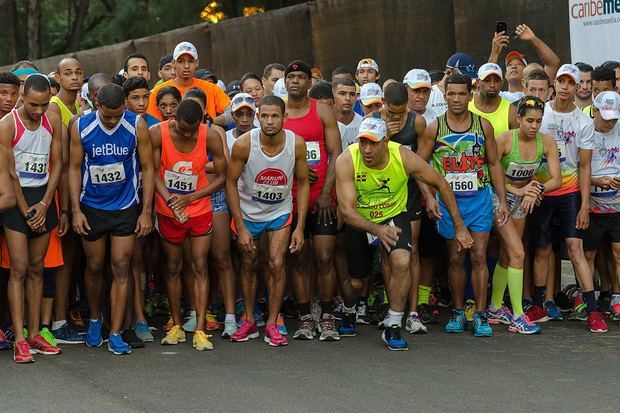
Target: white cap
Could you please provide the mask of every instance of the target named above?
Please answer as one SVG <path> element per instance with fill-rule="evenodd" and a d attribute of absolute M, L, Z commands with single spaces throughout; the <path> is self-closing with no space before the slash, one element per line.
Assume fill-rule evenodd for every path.
<path fill-rule="evenodd" d="M 280 78 L 275 82 L 273 90 L 273 94 L 278 97 L 285 99 L 289 96 L 286 89 L 285 82 L 284 78 Z"/>
<path fill-rule="evenodd" d="M 361 138 L 365 138 L 375 142 L 379 142 L 387 136 L 387 126 L 384 120 L 380 118 L 371 117 L 363 119 L 359 127 L 359 131 L 357 136 L 358 140 Z"/>
<path fill-rule="evenodd" d="M 572 64 L 563 64 L 559 69 L 556 75 L 556 79 L 564 75 L 568 75 L 570 77 L 574 80 L 576 84 L 580 84 L 580 71 L 577 66 L 576 66 Z"/>
<path fill-rule="evenodd" d="M 183 54 L 187 54 L 191 55 L 194 59 L 198 60 L 198 53 L 196 48 L 192 43 L 184 41 L 178 44 L 177 45 L 174 50 L 173 55 L 173 59 L 176 60 Z"/>
<path fill-rule="evenodd" d="M 606 91 L 598 94 L 593 102 L 593 106 L 598 109 L 603 119 L 607 120 L 620 119 L 620 96 L 617 92 L 613 91 Z"/>
<path fill-rule="evenodd" d="M 359 70 L 363 68 L 369 68 L 374 69 L 378 74 L 379 72 L 379 67 L 377 63 L 371 58 L 365 58 L 360 60 L 357 66 L 357 70 Z"/>
<path fill-rule="evenodd" d="M 403 83 L 410 87 L 408 88 L 415 89 L 425 88 L 432 89 L 432 84 L 431 77 L 427 71 L 422 69 L 412 69 L 406 74 L 403 80 Z"/>
<path fill-rule="evenodd" d="M 481 66 L 480 67 L 478 71 L 478 79 L 482 80 L 486 79 L 489 75 L 495 74 L 496 75 L 501 79 L 503 79 L 503 74 L 502 70 L 500 66 L 494 63 L 486 63 Z"/>
<path fill-rule="evenodd" d="M 381 88 L 378 84 L 374 83 L 367 83 L 362 85 L 360 93 L 360 99 L 363 105 L 366 106 L 370 105 L 370 104 L 383 101 L 383 92 Z"/>
<path fill-rule="evenodd" d="M 247 107 L 256 112 L 256 106 L 255 102 L 253 98 L 250 94 L 244 93 L 238 93 L 232 98 L 231 105 L 231 112 L 235 112 L 243 107 Z"/>

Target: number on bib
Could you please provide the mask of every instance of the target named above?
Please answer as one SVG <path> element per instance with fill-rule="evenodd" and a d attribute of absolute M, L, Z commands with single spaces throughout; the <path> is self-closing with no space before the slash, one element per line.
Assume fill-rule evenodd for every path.
<path fill-rule="evenodd" d="M 446 174 L 445 179 L 449 183 L 452 190 L 455 194 L 460 195 L 474 195 L 478 189 L 477 175 L 474 171 L 470 173 L 450 173 Z"/>
<path fill-rule="evenodd" d="M 185 174 L 169 170 L 165 170 L 164 175 L 164 181 L 167 188 L 169 192 L 174 193 L 178 193 L 185 194 L 195 192 L 197 188 L 197 182 L 198 176 L 191 174 Z"/>
<path fill-rule="evenodd" d="M 46 177 L 48 173 L 48 155 L 44 154 L 24 153 L 23 155 L 17 171 L 20 177 L 24 177 L 38 179 L 42 179 Z"/>
<path fill-rule="evenodd" d="M 538 169 L 539 164 L 531 163 L 519 164 L 511 161 L 505 173 L 506 176 L 513 180 L 526 180 L 532 177 Z"/>
<path fill-rule="evenodd" d="M 100 165 L 96 166 L 94 165 L 89 167 L 89 171 L 91 176 L 91 180 L 94 186 L 95 185 L 113 184 L 125 181 L 126 177 L 124 168 L 122 163 L 114 163 L 116 164 Z"/>
<path fill-rule="evenodd" d="M 287 186 L 279 186 L 263 184 L 254 183 L 251 194 L 253 200 L 263 203 L 272 204 L 280 203 L 284 201 L 287 190 Z"/>
<path fill-rule="evenodd" d="M 319 142 L 313 141 L 309 141 L 311 142 L 306 142 L 307 152 L 307 161 L 309 165 L 318 165 L 320 162 L 321 158 L 320 147 Z"/>

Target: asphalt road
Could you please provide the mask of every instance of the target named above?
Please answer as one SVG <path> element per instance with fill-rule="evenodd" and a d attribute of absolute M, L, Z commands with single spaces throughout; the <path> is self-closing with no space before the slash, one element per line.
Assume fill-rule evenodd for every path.
<path fill-rule="evenodd" d="M 609 333 L 595 335 L 586 330 L 585 323 L 564 321 L 543 324 L 544 332 L 538 336 L 523 336 L 507 332 L 505 327 L 494 327 L 494 336 L 490 338 L 474 338 L 471 334 L 449 335 L 442 332 L 441 325 L 430 326 L 430 335 L 409 336 L 409 352 L 391 352 L 386 349 L 375 326 L 362 326 L 359 336 L 334 343 L 292 341 L 286 348 L 270 348 L 261 338 L 247 343 L 230 343 L 214 336 L 215 350 L 200 353 L 191 348 L 191 340 L 178 346 L 166 347 L 153 343 L 126 356 L 114 356 L 103 347 L 94 350 L 83 346 L 64 346 L 61 356 L 38 356 L 34 365 L 15 365 L 9 351 L 0 352 L 0 412 L 38 411 L 83 412 L 162 412 L 199 410 L 209 412 L 378 412 L 391 411 L 492 412 L 533 411 L 556 412 L 617 411 L 620 370 L 620 328 L 617 322 L 610 322 Z M 291 331 L 295 323 L 286 321 Z"/>

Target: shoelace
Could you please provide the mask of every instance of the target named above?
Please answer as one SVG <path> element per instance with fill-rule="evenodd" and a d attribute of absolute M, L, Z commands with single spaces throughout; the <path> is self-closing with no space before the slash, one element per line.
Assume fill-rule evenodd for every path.
<path fill-rule="evenodd" d="M 310 318 L 306 318 L 308 319 L 301 319 L 300 322 L 300 329 L 305 329 L 312 330 L 313 326 L 313 320 Z"/>
<path fill-rule="evenodd" d="M 332 316 L 327 318 L 323 318 L 322 320 L 323 326 L 324 327 L 323 330 L 334 330 L 336 329 L 335 322 Z"/>

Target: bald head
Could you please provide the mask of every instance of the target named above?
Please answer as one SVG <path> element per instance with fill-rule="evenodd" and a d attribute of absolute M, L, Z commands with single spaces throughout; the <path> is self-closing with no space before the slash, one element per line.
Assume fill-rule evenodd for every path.
<path fill-rule="evenodd" d="M 524 69 L 523 70 L 523 79 L 527 79 L 528 75 L 534 70 L 544 70 L 543 66 L 538 63 L 531 63 L 527 65 L 526 65 Z"/>
<path fill-rule="evenodd" d="M 88 97 L 94 105 L 97 101 L 98 91 L 104 86 L 113 82 L 112 78 L 110 75 L 103 73 L 97 73 L 89 77 L 88 84 Z"/>
<path fill-rule="evenodd" d="M 60 60 L 58 64 L 55 76 L 55 80 L 61 85 L 61 91 L 72 93 L 79 93 L 82 87 L 84 76 L 84 72 L 81 64 L 79 60 L 73 57 L 67 57 Z"/>

